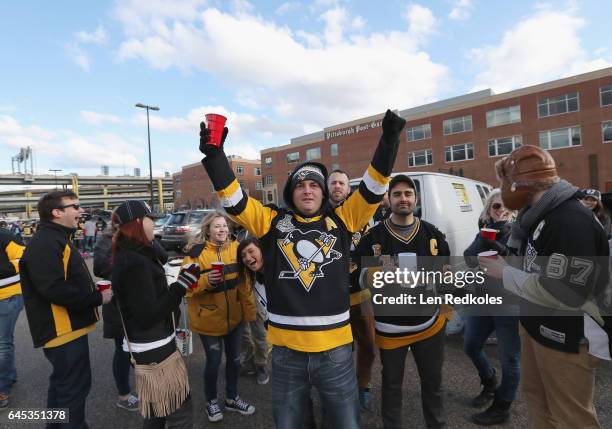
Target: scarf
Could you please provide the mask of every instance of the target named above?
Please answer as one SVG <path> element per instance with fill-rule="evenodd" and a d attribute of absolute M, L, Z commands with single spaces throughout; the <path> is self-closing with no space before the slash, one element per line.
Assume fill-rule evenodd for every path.
<path fill-rule="evenodd" d="M 574 197 L 578 188 L 563 180 L 561 180 L 550 187 L 536 203 L 531 206 L 527 206 L 520 211 L 515 221 L 512 225 L 511 235 L 507 245 L 520 251 L 537 222 L 541 219 L 548 213 L 564 202 Z"/>

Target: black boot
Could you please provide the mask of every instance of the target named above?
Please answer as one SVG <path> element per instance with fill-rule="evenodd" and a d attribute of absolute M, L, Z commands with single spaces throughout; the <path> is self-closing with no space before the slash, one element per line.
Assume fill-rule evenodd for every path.
<path fill-rule="evenodd" d="M 507 421 L 510 415 L 510 409 L 512 402 L 500 400 L 496 398 L 491 406 L 481 413 L 476 414 L 472 416 L 472 420 L 475 424 L 485 426 L 502 424 Z"/>
<path fill-rule="evenodd" d="M 482 380 L 481 381 L 483 388 L 480 394 L 471 401 L 471 405 L 476 408 L 481 408 L 485 406 L 494 399 L 494 396 L 497 384 L 496 376 L 494 372 L 490 378 Z"/>

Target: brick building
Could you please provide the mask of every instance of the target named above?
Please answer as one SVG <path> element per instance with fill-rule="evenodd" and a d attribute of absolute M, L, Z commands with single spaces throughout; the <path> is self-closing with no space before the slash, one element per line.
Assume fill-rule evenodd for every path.
<path fill-rule="evenodd" d="M 182 167 L 181 172 L 172 174 L 174 190 L 174 203 L 175 209 L 194 208 L 211 208 L 218 207 L 219 203 L 209 178 L 201 163 L 199 162 Z M 228 159 L 230 166 L 234 172 L 239 183 L 246 190 L 249 195 L 261 200 L 262 198 L 262 190 L 261 164 L 260 160 L 251 160 L 229 154 Z"/>
<path fill-rule="evenodd" d="M 489 89 L 401 111 L 400 115 L 408 120 L 402 137 L 394 171 L 434 171 L 460 175 L 497 185 L 494 168 L 495 162 L 521 144 L 538 145 L 548 150 L 555 159 L 560 176 L 580 187 L 590 187 L 612 192 L 612 67 L 496 95 Z M 299 163 L 309 160 L 321 162 L 331 169 L 340 168 L 348 172 L 351 178 L 360 177 L 366 169 L 381 134 L 381 121 L 384 113 L 329 127 L 321 131 L 292 139 L 290 144 L 260 151 L 265 202 L 282 203 L 282 190 L 288 174 Z"/>

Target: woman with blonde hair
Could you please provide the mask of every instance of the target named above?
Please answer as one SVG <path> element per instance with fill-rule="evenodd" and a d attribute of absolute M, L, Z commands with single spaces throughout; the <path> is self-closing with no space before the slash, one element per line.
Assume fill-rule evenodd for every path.
<path fill-rule="evenodd" d="M 514 306 L 509 303 L 509 297 L 504 294 L 503 284 L 498 280 L 485 276 L 486 282 L 478 287 L 482 292 L 494 296 L 503 296 L 503 307 L 488 308 L 484 306 L 477 306 L 471 310 L 471 315 L 466 316 L 466 324 L 464 338 L 464 350 L 478 371 L 483 390 L 472 401 L 472 406 L 478 408 L 489 406 L 486 410 L 473 416 L 472 421 L 479 425 L 501 424 L 509 418 L 511 404 L 515 398 L 520 378 L 520 339 L 518 331 L 518 306 Z M 506 247 L 515 213 L 504 206 L 499 189 L 495 189 L 489 194 L 479 220 L 479 227 L 497 230 L 496 238 L 492 240 L 484 239 L 479 232 L 470 246 L 465 250 L 464 255 L 467 264 L 472 267 L 478 266 L 477 253 L 489 250 L 495 250 L 502 256 L 507 256 L 510 250 Z M 497 384 L 496 372 L 483 350 L 486 340 L 495 330 L 497 337 L 497 350 L 502 370 L 501 384 Z"/>
<path fill-rule="evenodd" d="M 240 370 L 240 346 L 242 331 L 242 321 L 255 321 L 256 309 L 251 291 L 240 275 L 236 256 L 238 243 L 230 240 L 230 233 L 225 215 L 216 211 L 204 217 L 201 226 L 201 231 L 187 246 L 187 255 L 184 260 L 183 264 L 198 263 L 201 269 L 201 276 L 196 288 L 188 292 L 187 297 L 190 328 L 200 336 L 206 355 L 204 374 L 204 389 L 207 402 L 206 409 L 208 419 L 212 422 L 221 420 L 223 416 L 217 397 L 217 382 L 223 347 L 226 355 L 226 389 L 225 410 L 238 412 L 245 415 L 253 414 L 256 408 L 239 397 L 237 390 L 238 375 Z"/>

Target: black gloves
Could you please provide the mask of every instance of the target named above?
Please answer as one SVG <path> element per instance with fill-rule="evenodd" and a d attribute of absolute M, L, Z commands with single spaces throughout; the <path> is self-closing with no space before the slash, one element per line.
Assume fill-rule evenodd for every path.
<path fill-rule="evenodd" d="M 218 147 L 214 145 L 208 144 L 210 137 L 210 130 L 206 126 L 205 122 L 200 122 L 200 142 L 199 149 L 203 154 L 207 156 L 211 156 L 220 152 L 223 152 L 223 146 L 227 136 L 229 130 L 225 126 L 223 133 L 220 146 Z"/>
<path fill-rule="evenodd" d="M 186 289 L 192 289 L 196 287 L 200 276 L 200 269 L 199 264 L 193 263 L 186 266 L 183 266 L 180 271 L 176 282 L 178 284 Z"/>
<path fill-rule="evenodd" d="M 382 122 L 383 135 L 382 139 L 388 143 L 392 143 L 399 139 L 400 134 L 406 123 L 406 120 L 402 118 L 390 110 L 387 110 Z"/>

